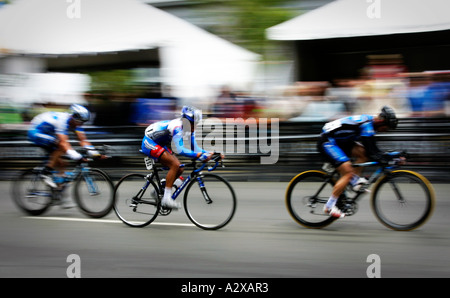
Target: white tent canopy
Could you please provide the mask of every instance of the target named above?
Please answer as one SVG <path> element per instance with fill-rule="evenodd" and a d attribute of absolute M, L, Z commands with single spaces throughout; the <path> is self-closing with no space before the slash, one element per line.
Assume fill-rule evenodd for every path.
<path fill-rule="evenodd" d="M 79 1 L 49 0 L 17 0 L 0 8 L 0 53 L 9 54 L 56 56 L 87 55 L 159 48 L 163 82 L 173 86 L 178 96 L 187 97 L 203 96 L 206 88 L 223 84 L 248 84 L 253 79 L 254 63 L 259 59 L 257 55 L 224 40 L 170 14 L 136 0 L 99 0 Z"/>
<path fill-rule="evenodd" d="M 268 38 L 274 40 L 306 40 L 379 35 L 387 35 L 392 34 L 437 31 L 450 29 L 450 0 L 337 0 L 319 8 L 267 29 L 266 33 Z"/>

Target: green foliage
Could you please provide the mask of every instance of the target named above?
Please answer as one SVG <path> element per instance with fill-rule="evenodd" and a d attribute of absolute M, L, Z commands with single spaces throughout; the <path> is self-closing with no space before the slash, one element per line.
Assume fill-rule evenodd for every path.
<path fill-rule="evenodd" d="M 229 0 L 222 3 L 225 8 L 220 11 L 221 16 L 221 21 L 214 25 L 211 29 L 212 33 L 219 35 L 249 50 L 264 56 L 269 54 L 266 50 L 275 42 L 266 39 L 266 29 L 273 26 L 288 20 L 299 14 L 298 12 L 282 6 L 287 0 Z M 217 13 L 217 11 L 211 13 Z"/>
<path fill-rule="evenodd" d="M 134 86 L 132 82 L 133 75 L 132 70 L 121 69 L 119 70 L 102 71 L 98 71 L 87 73 L 91 78 L 91 92 L 95 93 L 110 94 L 118 94 L 129 93 L 133 91 Z"/>

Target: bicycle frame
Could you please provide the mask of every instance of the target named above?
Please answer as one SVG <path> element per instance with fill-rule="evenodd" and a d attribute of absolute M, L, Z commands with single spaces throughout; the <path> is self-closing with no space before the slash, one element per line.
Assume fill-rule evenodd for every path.
<path fill-rule="evenodd" d="M 185 178 L 183 182 L 175 191 L 172 195 L 172 199 L 176 199 L 179 195 L 189 183 L 192 179 L 196 178 L 199 183 L 200 188 L 205 199 L 205 201 L 209 204 L 213 202 L 208 195 L 206 189 L 200 176 L 202 170 L 204 170 L 208 163 L 204 163 L 199 167 L 195 169 L 196 162 L 194 161 L 187 166 L 194 166 L 194 170 Z M 156 184 L 162 193 L 162 186 L 158 172 L 164 170 L 168 170 L 165 167 L 161 168 L 153 168 L 154 161 L 149 161 L 152 163 L 153 173 L 147 175 L 147 183 L 143 186 L 141 190 L 144 191 L 147 189 L 152 179 L 156 178 Z M 215 163 L 214 165 L 207 168 L 208 171 L 212 171 L 216 169 L 220 161 L 216 159 L 212 159 Z M 180 167 L 186 167 L 183 163 Z M 146 161 L 147 166 L 148 161 Z"/>
<path fill-rule="evenodd" d="M 376 161 L 369 161 L 371 162 L 357 163 L 351 165 L 356 168 L 359 167 L 367 167 L 376 166 L 378 167 L 372 174 L 369 178 L 367 184 L 362 186 L 360 190 L 355 193 L 357 194 L 353 197 L 346 196 L 346 198 L 356 202 L 360 199 L 361 195 L 365 193 L 367 188 L 373 184 L 381 177 L 383 173 L 388 174 L 394 169 L 398 167 L 395 165 L 383 165 Z M 326 185 L 338 172 L 335 168 L 329 175 L 329 179 L 325 180 L 325 182 L 315 195 L 319 194 Z M 394 189 L 396 188 L 394 184 Z"/>

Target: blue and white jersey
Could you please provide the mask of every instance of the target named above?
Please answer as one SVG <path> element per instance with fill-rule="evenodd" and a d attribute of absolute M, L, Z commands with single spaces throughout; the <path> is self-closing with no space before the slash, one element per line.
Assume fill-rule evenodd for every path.
<path fill-rule="evenodd" d="M 195 136 L 195 131 L 191 133 L 190 128 L 187 130 L 183 130 L 183 124 L 182 119 L 178 118 L 179 119 L 160 121 L 152 124 L 147 127 L 145 131 L 145 136 L 153 140 L 157 144 L 162 146 L 166 146 L 172 144 L 172 150 L 176 153 L 183 156 L 190 158 L 196 158 L 198 152 L 205 153 L 207 152 L 199 147 L 196 141 Z M 187 137 L 190 141 L 190 149 L 184 147 L 183 137 Z"/>
<path fill-rule="evenodd" d="M 70 129 L 69 125 L 69 121 L 71 118 L 71 114 L 63 112 L 55 112 L 51 111 L 49 112 L 45 112 L 34 117 L 31 122 L 31 126 L 30 130 L 37 131 L 44 134 L 49 135 L 55 136 L 57 134 L 63 134 L 68 135 Z M 83 131 L 82 127 L 78 127 L 73 131 Z"/>
<path fill-rule="evenodd" d="M 373 121 L 374 117 L 369 115 L 359 115 L 353 116 L 346 117 L 333 121 L 326 123 L 322 129 L 322 135 L 334 140 L 339 141 L 357 141 L 361 137 L 370 137 L 375 135 L 375 130 L 373 125 Z"/>

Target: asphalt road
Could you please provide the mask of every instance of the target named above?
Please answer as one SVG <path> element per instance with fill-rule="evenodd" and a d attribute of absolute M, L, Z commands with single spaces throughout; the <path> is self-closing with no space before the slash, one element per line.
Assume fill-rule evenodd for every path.
<path fill-rule="evenodd" d="M 354 216 L 339 220 L 322 230 L 311 230 L 300 226 L 291 219 L 285 208 L 283 196 L 288 183 L 277 183 L 232 182 L 238 196 L 238 208 L 234 220 L 221 231 L 204 231 L 192 225 L 183 211 L 174 212 L 166 217 L 158 217 L 155 222 L 145 228 L 131 228 L 120 222 L 114 212 L 99 220 L 87 218 L 76 209 L 63 210 L 59 207 L 54 207 L 40 217 L 29 217 L 20 212 L 12 202 L 9 193 L 9 182 L 3 180 L 0 184 L 0 277 L 50 277 L 61 278 L 76 276 L 91 278 L 143 277 L 148 278 L 326 278 L 340 277 L 363 278 L 375 273 L 382 277 L 450 277 L 450 218 L 450 185 L 436 184 L 437 204 L 433 217 L 423 226 L 417 230 L 409 232 L 397 232 L 384 227 L 372 214 L 367 199 L 362 201 L 358 213 Z"/>

